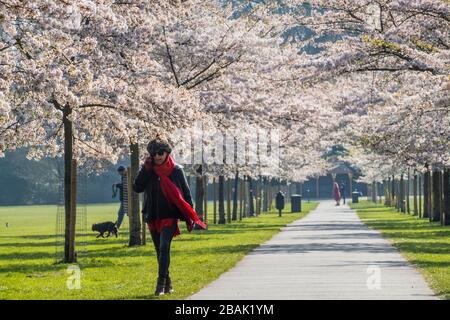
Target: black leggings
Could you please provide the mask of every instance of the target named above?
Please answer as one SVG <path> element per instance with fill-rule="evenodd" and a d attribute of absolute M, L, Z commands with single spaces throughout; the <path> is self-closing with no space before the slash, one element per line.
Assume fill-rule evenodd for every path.
<path fill-rule="evenodd" d="M 152 239 L 157 253 L 158 264 L 159 268 L 158 274 L 159 278 L 165 278 L 169 276 L 170 254 L 170 247 L 177 225 L 175 220 L 171 227 L 165 227 L 161 230 L 161 234 L 154 231 L 151 232 Z"/>

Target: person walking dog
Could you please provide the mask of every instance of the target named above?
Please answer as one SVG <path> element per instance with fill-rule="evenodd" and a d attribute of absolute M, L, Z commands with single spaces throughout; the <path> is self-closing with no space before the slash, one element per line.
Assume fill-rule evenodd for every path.
<path fill-rule="evenodd" d="M 193 230 L 195 225 L 207 230 L 207 227 L 200 219 L 194 210 L 191 193 L 186 178 L 183 167 L 175 163 L 171 155 L 172 148 L 168 141 L 157 138 L 149 142 L 147 149 L 150 156 L 145 158 L 144 163 L 134 181 L 133 187 L 134 191 L 138 193 L 145 192 L 145 196 L 142 210 L 144 217 L 144 221 L 146 221 L 156 250 L 158 262 L 158 277 L 155 292 L 157 296 L 173 292 L 171 280 L 169 275 L 170 255 L 170 247 L 173 237 L 180 235 L 180 231 L 178 225 L 179 220 L 185 221 L 189 232 Z"/>
<path fill-rule="evenodd" d="M 127 182 L 127 172 L 124 166 L 119 166 L 117 170 L 117 171 L 121 178 L 121 182 L 116 184 L 113 184 L 113 193 L 112 197 L 115 198 L 117 194 L 117 189 L 119 190 L 119 194 L 120 206 L 117 214 L 118 216 L 116 222 L 117 229 L 119 229 L 120 228 L 124 218 L 124 216 L 127 210 L 127 206 L 125 203 L 127 199 L 128 195 L 128 193 L 125 187 Z"/>

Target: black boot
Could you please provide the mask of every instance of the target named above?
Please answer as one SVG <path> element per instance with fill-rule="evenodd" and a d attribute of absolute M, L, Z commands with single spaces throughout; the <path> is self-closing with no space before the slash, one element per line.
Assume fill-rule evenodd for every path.
<path fill-rule="evenodd" d="M 167 279 L 158 277 L 155 293 L 156 296 L 159 296 L 164 295 L 165 280 Z"/>
<path fill-rule="evenodd" d="M 167 275 L 165 284 L 164 291 L 165 294 L 169 294 L 173 293 L 174 289 L 173 291 L 171 280 L 169 276 L 170 275 Z"/>

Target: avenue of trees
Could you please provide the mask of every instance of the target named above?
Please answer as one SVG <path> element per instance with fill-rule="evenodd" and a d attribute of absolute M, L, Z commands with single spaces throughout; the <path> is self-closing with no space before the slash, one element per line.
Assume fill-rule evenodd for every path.
<path fill-rule="evenodd" d="M 7 150 L 28 147 L 28 158 L 62 157 L 64 161 L 64 190 L 67 233 L 74 218 L 70 213 L 76 198 L 72 183 L 74 163 L 94 172 L 125 157 L 131 158 L 131 176 L 136 174 L 149 138 L 157 134 L 170 138 L 176 130 L 187 129 L 192 138 L 210 130 L 240 140 L 251 140 L 250 131 L 254 128 L 279 132 L 279 166 L 267 161 L 239 164 L 227 162 L 212 166 L 201 162 L 187 169 L 196 182 L 196 209 L 202 215 L 206 181 L 217 182 L 219 198 L 219 223 L 226 222 L 224 205 L 233 206 L 228 221 L 237 218 L 237 193 L 246 191 L 259 200 L 275 180 L 292 183 L 300 188 L 300 182 L 327 172 L 329 166 L 322 153 L 338 143 L 350 151 L 343 159 L 358 167 L 366 182 L 401 181 L 402 175 L 423 173 L 426 190 L 442 190 L 432 203 L 442 198 L 448 205 L 448 169 L 450 165 L 449 46 L 450 2 L 443 0 L 351 1 L 337 0 L 297 1 L 293 0 L 237 1 L 202 0 L 170 1 L 33 1 L 1 0 L 0 5 L 0 157 Z M 137 223 L 131 230 L 130 245 L 140 244 L 139 227 Z M 137 198 L 134 194 L 132 220 L 138 223 L 139 211 Z M 267 201 L 256 201 L 257 212 L 271 204 L 269 195 Z M 234 190 L 234 203 L 223 198 L 224 190 Z M 443 205 L 441 212 L 448 216 L 448 206 Z M 201 131 L 192 126 L 201 121 Z M 185 147 L 182 141 L 176 141 L 179 149 Z M 247 184 L 239 184 L 237 178 L 244 178 Z M 311 46 L 315 47 L 314 54 L 307 53 Z M 66 255 L 66 261 L 72 261 L 74 256 Z"/>

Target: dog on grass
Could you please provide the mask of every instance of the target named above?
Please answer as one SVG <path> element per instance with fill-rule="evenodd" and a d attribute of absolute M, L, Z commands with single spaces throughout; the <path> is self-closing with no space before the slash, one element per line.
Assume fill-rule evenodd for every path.
<path fill-rule="evenodd" d="M 104 223 L 100 223 L 94 224 L 92 226 L 92 231 L 94 231 L 99 232 L 99 233 L 96 238 L 103 237 L 101 238 L 105 238 L 110 237 L 111 233 L 115 235 L 117 239 L 118 234 L 118 230 L 116 224 L 113 222 L 102 222 Z"/>

